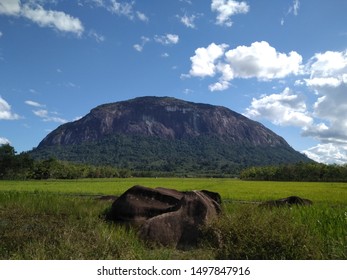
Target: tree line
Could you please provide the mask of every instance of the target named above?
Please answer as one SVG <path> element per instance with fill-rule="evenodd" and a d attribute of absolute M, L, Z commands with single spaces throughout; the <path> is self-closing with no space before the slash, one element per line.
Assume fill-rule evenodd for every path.
<path fill-rule="evenodd" d="M 109 166 L 95 166 L 84 164 L 80 164 L 57 160 L 53 158 L 42 160 L 33 160 L 28 153 L 23 153 L 17 154 L 14 148 L 8 144 L 0 145 L 0 179 L 4 180 L 6 179 L 10 180 L 15 179 L 19 180 L 36 179 L 68 179 L 91 178 L 99 178 L 130 177 L 131 173 L 130 170 L 124 169 L 119 169 Z"/>
<path fill-rule="evenodd" d="M 244 170 L 240 173 L 240 179 L 247 180 L 274 181 L 301 181 L 324 182 L 347 182 L 347 165 L 335 165 L 337 164 L 329 165 L 315 162 L 307 163 L 300 162 L 295 164 L 286 164 L 273 166 L 251 167 Z"/>
<path fill-rule="evenodd" d="M 54 158 L 42 159 L 34 159 L 27 153 L 23 153 L 17 154 L 14 148 L 8 144 L 0 145 L 0 180 L 10 180 L 14 179 L 18 180 L 43 179 L 69 179 L 92 178 L 113 178 L 140 177 L 161 177 L 188 176 L 184 170 L 159 171 L 147 170 L 141 171 L 128 168 L 118 168 L 110 166 L 93 165 L 80 163 L 74 163 L 67 161 L 58 160 Z M 251 167 L 244 169 L 239 172 L 239 178 L 243 180 L 278 181 L 306 181 L 325 182 L 329 181 L 334 182 L 347 182 L 347 165 L 327 165 L 322 163 L 310 162 L 301 162 L 293 164 L 285 164 L 269 166 Z M 233 177 L 235 173 L 229 173 L 227 169 L 222 166 L 215 168 L 220 170 L 220 174 L 214 173 L 204 173 L 208 177 Z M 195 176 L 201 177 L 203 175 L 197 172 Z"/>

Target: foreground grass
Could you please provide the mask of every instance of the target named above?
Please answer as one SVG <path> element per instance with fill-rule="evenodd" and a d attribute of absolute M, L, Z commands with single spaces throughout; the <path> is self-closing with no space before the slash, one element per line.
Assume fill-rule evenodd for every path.
<path fill-rule="evenodd" d="M 59 196 L 55 194 L 43 193 L 30 194 L 17 192 L 7 192 L 1 193 L 0 200 L 0 259 L 35 259 L 39 260 L 48 259 L 167 259 L 196 259 L 202 256 L 200 250 L 185 252 L 181 252 L 171 249 L 160 248 L 149 250 L 148 246 L 139 240 L 133 230 L 107 223 L 103 219 L 102 215 L 109 206 L 110 202 L 98 201 L 91 198 Z M 203 258 L 211 258 L 207 249 Z"/>
<path fill-rule="evenodd" d="M 260 208 L 253 205 L 232 205 L 224 214 L 221 219 L 217 220 L 205 230 L 205 239 L 210 246 L 214 249 L 215 259 L 274 259 L 278 260 L 285 259 L 347 259 L 347 221 L 343 211 L 347 208 L 340 207 L 333 209 L 328 206 L 298 207 L 278 209 L 270 209 Z"/>
<path fill-rule="evenodd" d="M 126 179 L 120 180 L 44 181 L 20 182 L 0 182 L 0 259 L 347 259 L 347 217 L 346 188 L 343 184 L 313 183 L 300 183 L 244 182 L 236 180 L 214 179 Z M 111 202 L 97 200 L 92 196 L 81 196 L 81 194 L 119 194 L 134 184 L 173 187 L 180 190 L 199 189 L 207 189 L 220 192 L 224 200 L 224 213 L 220 219 L 204 229 L 204 237 L 196 250 L 182 251 L 171 248 L 149 248 L 138 239 L 134 231 L 106 223 L 102 218 L 102 214 L 110 207 Z M 237 203 L 236 201 L 256 201 L 282 197 L 294 194 L 314 200 L 313 207 L 277 209 L 264 209 L 252 204 Z"/>

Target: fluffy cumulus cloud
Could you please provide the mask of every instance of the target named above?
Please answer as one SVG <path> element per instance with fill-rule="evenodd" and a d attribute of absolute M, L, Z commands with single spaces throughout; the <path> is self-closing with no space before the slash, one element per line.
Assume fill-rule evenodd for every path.
<path fill-rule="evenodd" d="M 248 13 L 250 8 L 248 4 L 246 2 L 242 1 L 241 2 L 233 0 L 212 0 L 211 5 L 211 9 L 212 11 L 217 13 L 217 17 L 216 22 L 219 25 L 224 25 L 229 27 L 233 24 L 231 20 L 231 16 L 238 14 L 244 14 Z"/>
<path fill-rule="evenodd" d="M 15 113 L 13 113 L 11 107 L 6 100 L 4 100 L 1 96 L 0 98 L 0 120 L 15 120 L 21 118 Z"/>
<path fill-rule="evenodd" d="M 200 77 L 204 77 L 209 76 L 211 77 L 215 75 L 217 71 L 217 63 L 218 59 L 224 55 L 224 51 L 229 46 L 225 44 L 218 45 L 213 43 L 206 48 L 200 48 L 196 49 L 194 56 L 190 58 L 192 64 L 191 69 L 189 73 L 191 76 Z"/>
<path fill-rule="evenodd" d="M 250 107 L 246 109 L 245 115 L 250 118 L 254 119 L 258 119 L 260 118 L 269 120 L 275 124 L 285 126 L 289 126 L 308 127 L 313 123 L 313 119 L 310 115 L 307 110 L 306 104 L 302 96 L 294 92 L 291 89 L 287 88 L 284 91 L 278 94 L 264 95 L 257 99 L 253 98 L 252 102 Z"/>
<path fill-rule="evenodd" d="M 310 61 L 306 67 L 306 69 L 310 76 L 308 79 L 304 79 L 307 86 L 314 91 L 317 97 L 313 107 L 314 117 L 324 120 L 324 124 L 313 126 L 305 131 L 304 134 L 308 136 L 312 136 L 322 141 L 325 141 L 333 139 L 338 142 L 347 144 L 347 51 L 339 52 L 334 52 L 328 51 L 328 52 L 316 54 Z"/>
<path fill-rule="evenodd" d="M 313 56 L 304 67 L 304 71 L 299 68 L 293 68 L 293 74 L 297 74 L 295 69 L 299 69 L 299 74 L 308 77 L 296 83 L 297 85 L 304 86 L 312 92 L 310 98 L 313 99 L 312 105 L 308 109 L 303 99 L 297 94 L 288 89 L 279 94 L 265 95 L 258 99 L 253 99 L 251 106 L 246 111 L 246 115 L 252 118 L 264 118 L 280 125 L 294 125 L 302 128 L 302 135 L 306 137 L 311 137 L 317 140 L 320 144 L 304 151 L 309 157 L 320 162 L 333 163 L 347 163 L 347 50 L 339 52 L 328 51 L 323 53 L 318 53 Z"/>
<path fill-rule="evenodd" d="M 243 78 L 257 78 L 260 80 L 267 80 L 283 78 L 291 74 L 297 75 L 300 71 L 303 57 L 293 50 L 288 55 L 284 53 L 279 53 L 274 47 L 270 46 L 268 42 L 262 41 L 252 43 L 251 46 L 240 46 L 232 50 L 230 50 L 225 54 L 226 60 L 231 66 L 236 77 Z"/>
<path fill-rule="evenodd" d="M 298 53 L 293 51 L 288 54 L 278 52 L 275 48 L 269 45 L 269 43 L 264 41 L 252 43 L 250 46 L 239 46 L 234 49 L 225 51 L 229 46 L 225 44 L 219 45 L 212 43 L 206 48 L 199 48 L 195 51 L 195 55 L 190 58 L 192 63 L 190 75 L 195 76 L 203 77 L 207 76 L 212 77 L 219 73 L 220 75 L 218 81 L 209 87 L 211 91 L 220 90 L 224 90 L 228 88 L 232 79 L 239 78 L 245 79 L 252 78 L 257 78 L 258 80 L 267 81 L 274 79 L 279 79 L 287 77 L 289 75 L 298 75 L 302 70 L 302 57 Z"/>
<path fill-rule="evenodd" d="M 301 55 L 294 51 L 287 53 L 280 52 L 263 40 L 262 42 L 255 42 L 248 46 L 239 46 L 230 50 L 228 45 L 211 43 L 209 46 L 196 49 L 194 54 L 191 58 L 191 67 L 188 74 L 181 76 L 190 78 L 194 77 L 216 79 L 209 87 L 210 91 L 221 91 L 229 88 L 234 79 L 248 79 L 252 78 L 262 82 L 266 81 L 289 82 L 288 77 L 293 76 L 299 77 L 294 85 L 304 89 L 299 93 L 287 87 L 282 92 L 264 95 L 253 99 L 250 105 L 245 111 L 245 115 L 254 119 L 266 119 L 277 125 L 286 126 L 296 126 L 302 128 L 302 136 L 313 138 L 320 143 L 315 147 L 305 150 L 306 154 L 317 161 L 343 163 L 347 163 L 347 51 L 328 51 L 316 54 L 304 64 Z M 295 9 L 299 9 L 299 1 L 293 3 L 293 14 Z"/>
<path fill-rule="evenodd" d="M 11 16 L 18 16 L 26 18 L 42 27 L 50 27 L 62 32 L 70 32 L 78 35 L 79 37 L 84 32 L 84 28 L 82 23 L 79 19 L 60 11 L 54 11 L 45 9 L 34 1 L 30 1 L 27 3 L 22 5 L 21 0 L 0 0 L 0 14 Z"/>

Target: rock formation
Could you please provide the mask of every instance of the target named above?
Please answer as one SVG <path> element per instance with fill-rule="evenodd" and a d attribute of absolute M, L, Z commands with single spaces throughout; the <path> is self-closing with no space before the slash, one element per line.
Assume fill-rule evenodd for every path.
<path fill-rule="evenodd" d="M 111 209 L 106 216 L 106 219 L 114 222 L 136 226 L 139 230 L 139 235 L 142 239 L 151 243 L 160 244 L 166 246 L 172 246 L 182 248 L 190 247 L 196 245 L 200 234 L 200 228 L 216 218 L 221 211 L 221 199 L 219 194 L 207 191 L 198 191 L 180 192 L 172 189 L 160 188 L 153 189 L 140 186 L 134 186 L 121 195 L 112 205 Z"/>
<path fill-rule="evenodd" d="M 64 124 L 48 134 L 31 154 L 34 158 L 45 159 L 52 157 L 63 160 L 98 165 L 111 165 L 115 167 L 142 171 L 171 172 L 187 174 L 236 174 L 245 167 L 310 161 L 307 157 L 291 148 L 285 140 L 261 124 L 224 107 L 190 102 L 168 97 L 141 97 L 130 100 L 102 105 L 91 110 L 89 114 L 76 121 Z"/>

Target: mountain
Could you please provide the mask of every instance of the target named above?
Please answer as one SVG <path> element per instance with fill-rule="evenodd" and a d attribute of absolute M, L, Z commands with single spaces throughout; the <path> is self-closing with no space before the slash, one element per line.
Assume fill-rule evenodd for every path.
<path fill-rule="evenodd" d="M 101 105 L 91 110 L 89 114 L 76 121 L 64 124 L 47 135 L 31 153 L 36 158 L 56 157 L 58 159 L 96 164 L 109 164 L 117 167 L 145 171 L 157 171 L 181 173 L 218 174 L 222 173 L 235 174 L 245 167 L 256 165 L 262 165 L 308 161 L 308 158 L 291 148 L 285 140 L 264 126 L 224 107 L 190 102 L 168 97 L 140 97 L 131 100 Z"/>

